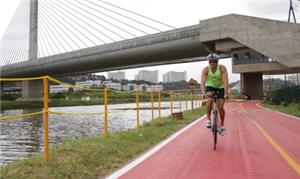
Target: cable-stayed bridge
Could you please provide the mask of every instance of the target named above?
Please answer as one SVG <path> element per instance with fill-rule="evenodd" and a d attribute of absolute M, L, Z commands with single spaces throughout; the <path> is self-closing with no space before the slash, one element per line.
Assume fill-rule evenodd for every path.
<path fill-rule="evenodd" d="M 255 98 L 262 98 L 262 74 L 290 73 L 299 72 L 300 66 L 299 56 L 300 52 L 300 25 L 284 22 L 232 14 L 225 16 L 204 20 L 199 24 L 181 28 L 175 28 L 169 25 L 133 12 L 101 0 L 96 1 L 88 0 L 81 1 L 77 0 L 71 1 L 51 1 L 23 0 L 6 32 L 1 40 L 2 49 L 1 56 L 1 77 L 22 77 L 48 75 L 59 75 L 106 71 L 145 66 L 178 63 L 200 60 L 213 50 L 225 57 L 233 57 L 233 71 L 241 74 L 242 90 Z"/>

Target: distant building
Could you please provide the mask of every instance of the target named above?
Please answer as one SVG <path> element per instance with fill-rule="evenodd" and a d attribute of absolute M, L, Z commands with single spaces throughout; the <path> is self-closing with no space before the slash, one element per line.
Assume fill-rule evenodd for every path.
<path fill-rule="evenodd" d="M 78 86 L 82 87 L 83 88 L 99 87 L 103 85 L 102 84 L 100 80 L 94 80 L 96 81 L 89 80 L 87 81 L 75 82 L 75 85 Z"/>
<path fill-rule="evenodd" d="M 148 81 L 152 83 L 158 83 L 158 70 L 154 71 L 140 70 L 136 76 L 135 75 L 135 80 L 139 81 L 140 80 Z"/>
<path fill-rule="evenodd" d="M 13 86 L 9 87 L 4 87 L 2 88 L 1 86 L 2 90 L 1 88 L 1 93 L 6 94 L 21 94 L 22 92 L 22 87 L 20 86 Z"/>
<path fill-rule="evenodd" d="M 112 79 L 120 81 L 124 79 L 126 79 L 125 76 L 125 72 L 119 71 L 117 72 L 108 72 L 108 79 Z"/>
<path fill-rule="evenodd" d="M 141 84 L 137 85 L 139 89 L 139 90 L 146 91 L 149 86 L 150 85 L 144 84 Z"/>
<path fill-rule="evenodd" d="M 163 90 L 163 86 L 161 85 L 150 85 L 152 86 L 148 86 L 146 90 L 148 92 L 152 91 L 150 90 L 152 89 L 157 92 L 158 91 L 162 91 Z"/>
<path fill-rule="evenodd" d="M 108 83 L 106 84 L 106 88 L 114 89 L 119 90 L 123 89 L 122 88 L 122 87 L 121 83 L 115 83 L 111 82 L 113 83 Z"/>
<path fill-rule="evenodd" d="M 50 85 L 50 93 L 56 93 L 66 91 L 70 90 L 68 89 L 70 88 L 64 85 L 60 84 L 61 85 Z"/>
<path fill-rule="evenodd" d="M 182 72 L 168 71 L 170 72 L 165 73 L 163 76 L 163 82 L 173 82 L 182 81 L 186 81 L 187 79 L 187 75 L 186 71 Z"/>
<path fill-rule="evenodd" d="M 129 83 L 125 85 L 122 85 L 122 89 L 126 91 L 132 91 L 136 89 L 136 84 L 132 83 Z"/>

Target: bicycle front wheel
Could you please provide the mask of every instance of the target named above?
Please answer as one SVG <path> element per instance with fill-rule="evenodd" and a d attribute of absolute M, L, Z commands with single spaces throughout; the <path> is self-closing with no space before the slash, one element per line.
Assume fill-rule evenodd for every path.
<path fill-rule="evenodd" d="M 216 110 L 214 113 L 213 122 L 212 129 L 214 141 L 214 150 L 216 150 L 217 139 L 218 129 L 218 114 Z"/>
<path fill-rule="evenodd" d="M 217 128 L 216 126 L 213 131 L 214 139 L 214 150 L 216 150 L 217 138 L 217 131 L 218 133 Z"/>

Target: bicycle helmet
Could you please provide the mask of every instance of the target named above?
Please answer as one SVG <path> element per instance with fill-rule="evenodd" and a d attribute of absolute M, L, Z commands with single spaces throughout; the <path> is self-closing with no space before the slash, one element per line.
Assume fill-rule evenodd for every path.
<path fill-rule="evenodd" d="M 219 60 L 220 57 L 218 57 L 220 56 L 215 53 L 211 53 L 207 56 L 207 60 L 210 60 L 208 61 L 213 60 Z"/>

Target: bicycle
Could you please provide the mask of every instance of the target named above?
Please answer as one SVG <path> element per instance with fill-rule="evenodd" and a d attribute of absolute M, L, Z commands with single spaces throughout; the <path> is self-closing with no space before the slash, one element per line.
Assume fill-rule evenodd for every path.
<path fill-rule="evenodd" d="M 219 127 L 220 123 L 219 116 L 218 103 L 217 105 L 218 93 L 214 91 L 212 95 L 208 95 L 209 98 L 210 96 L 213 100 L 213 106 L 212 108 L 213 118 L 211 122 L 211 129 L 213 134 L 214 142 L 214 150 L 216 150 L 217 139 L 217 135 L 219 132 L 219 130 L 218 130 L 220 126 Z"/>

